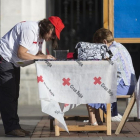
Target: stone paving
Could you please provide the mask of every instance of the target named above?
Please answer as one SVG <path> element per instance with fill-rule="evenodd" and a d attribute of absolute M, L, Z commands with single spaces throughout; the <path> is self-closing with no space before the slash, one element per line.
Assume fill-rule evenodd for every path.
<path fill-rule="evenodd" d="M 117 127 L 119 122 L 112 122 L 112 133 L 111 137 L 127 137 L 125 138 L 129 137 L 131 138 L 136 137 L 140 138 L 140 122 L 126 122 L 126 123 L 122 131 L 119 135 L 115 135 L 115 131 Z M 55 133 L 53 129 L 53 131 L 50 131 L 50 122 L 48 118 L 44 116 L 40 122 L 38 122 L 37 126 L 36 126 L 34 131 L 31 137 L 32 138 L 44 138 L 55 137 Z M 70 132 L 70 134 L 69 134 L 66 132 L 60 132 L 60 136 L 58 137 L 106 137 L 106 135 L 109 139 L 110 136 L 107 136 L 105 132 L 98 132 L 92 131 L 94 132 Z M 74 120 L 70 120 L 65 122 L 68 124 L 75 125 L 78 124 L 76 125 L 84 124 L 83 121 L 79 120 L 79 121 Z"/>
<path fill-rule="evenodd" d="M 126 123 L 122 131 L 119 135 L 115 135 L 114 133 L 117 127 L 118 123 L 119 122 L 112 122 L 112 134 L 111 136 L 107 136 L 105 132 L 100 133 L 98 132 L 70 132 L 70 136 L 67 132 L 60 132 L 60 136 L 59 137 L 55 137 L 55 133 L 53 129 L 53 131 L 50 131 L 50 122 L 47 115 L 41 112 L 41 106 L 39 105 L 21 105 L 23 106 L 19 106 L 18 112 L 20 120 L 21 127 L 26 130 L 28 130 L 32 132 L 32 135 L 21 138 L 17 137 L 5 137 L 4 130 L 0 116 L 0 140 L 25 140 L 32 140 L 30 139 L 37 140 L 119 140 L 140 140 L 140 120 L 134 121 L 134 119 Z M 85 116 L 88 114 L 85 105 L 80 105 L 80 106 L 74 109 L 73 109 L 65 114 L 67 116 Z M 69 124 L 84 124 L 84 122 L 80 120 L 67 120 L 66 123 Z M 119 110 L 120 112 L 124 112 L 125 103 L 123 102 L 119 102 Z"/>

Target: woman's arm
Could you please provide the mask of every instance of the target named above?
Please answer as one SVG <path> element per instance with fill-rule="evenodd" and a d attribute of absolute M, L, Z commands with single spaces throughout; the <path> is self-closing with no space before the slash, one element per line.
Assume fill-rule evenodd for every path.
<path fill-rule="evenodd" d="M 41 59 L 56 59 L 51 55 L 47 55 L 41 54 L 33 55 L 26 52 L 29 50 L 24 47 L 20 45 L 18 49 L 17 55 L 20 59 L 27 60 Z"/>

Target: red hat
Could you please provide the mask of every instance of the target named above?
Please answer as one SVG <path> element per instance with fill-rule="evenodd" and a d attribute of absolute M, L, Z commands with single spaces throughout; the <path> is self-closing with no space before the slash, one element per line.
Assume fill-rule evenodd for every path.
<path fill-rule="evenodd" d="M 55 26 L 55 31 L 56 35 L 60 41 L 60 33 L 65 26 L 64 25 L 62 21 L 59 17 L 56 16 L 52 16 L 48 18 L 51 23 Z"/>

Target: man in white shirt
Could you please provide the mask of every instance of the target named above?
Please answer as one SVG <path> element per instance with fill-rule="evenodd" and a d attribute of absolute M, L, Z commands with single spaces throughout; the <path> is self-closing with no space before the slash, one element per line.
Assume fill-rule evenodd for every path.
<path fill-rule="evenodd" d="M 47 19 L 44 19 L 38 22 L 24 21 L 17 24 L 7 33 L 0 39 L 0 110 L 3 123 L 5 131 L 6 136 L 17 136 L 24 137 L 25 135 L 29 135 L 30 132 L 22 129 L 19 124 L 19 118 L 17 112 L 18 102 L 19 92 L 20 72 L 20 68 L 17 64 L 16 61 L 24 60 L 45 59 L 56 59 L 51 55 L 44 55 L 42 52 L 42 45 L 44 40 L 48 41 L 52 40 L 52 47 L 55 48 L 57 47 L 57 38 L 60 39 L 60 33 L 64 27 L 64 25 L 62 21 L 59 17 L 53 16 L 52 16 Z"/>

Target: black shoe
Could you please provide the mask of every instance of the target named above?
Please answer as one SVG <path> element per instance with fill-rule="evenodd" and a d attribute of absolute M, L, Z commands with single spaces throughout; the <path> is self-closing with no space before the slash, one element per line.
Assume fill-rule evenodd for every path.
<path fill-rule="evenodd" d="M 100 121 L 99 120 L 98 125 L 103 125 L 103 123 L 104 122 Z"/>
<path fill-rule="evenodd" d="M 12 131 L 6 134 L 6 136 L 11 137 L 25 137 L 25 133 L 21 131 L 19 130 L 21 129 L 15 129 L 17 130 L 12 130 Z"/>
<path fill-rule="evenodd" d="M 26 136 L 30 136 L 31 134 L 31 132 L 29 131 L 27 131 L 21 128 L 20 131 L 24 133 L 25 133 Z"/>

